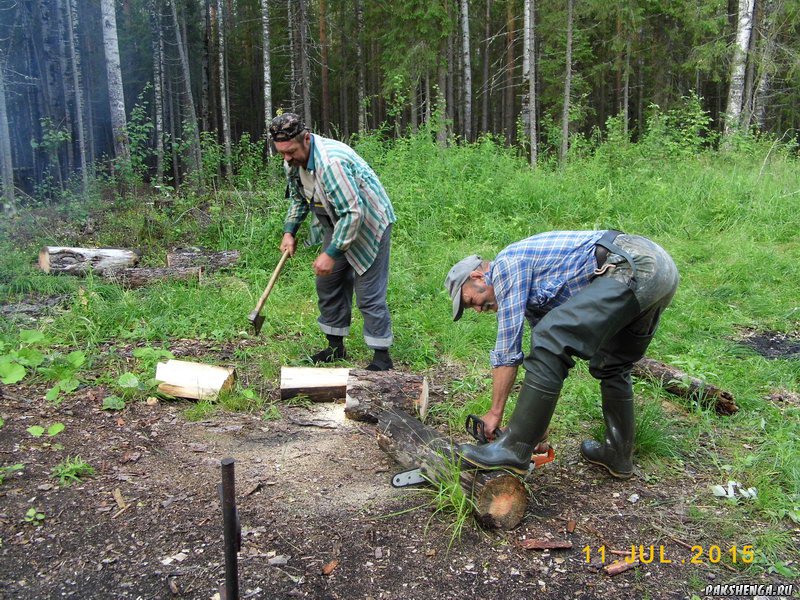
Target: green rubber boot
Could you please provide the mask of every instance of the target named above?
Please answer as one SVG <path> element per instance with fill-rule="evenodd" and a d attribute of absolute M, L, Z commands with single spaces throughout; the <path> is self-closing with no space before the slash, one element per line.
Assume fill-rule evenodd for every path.
<path fill-rule="evenodd" d="M 591 440 L 582 442 L 580 450 L 583 457 L 591 463 L 604 467 L 614 477 L 620 479 L 629 479 L 633 473 L 633 446 L 635 429 L 634 422 L 634 407 L 632 398 L 619 398 L 603 397 L 602 406 L 606 430 L 604 443 Z"/>
<path fill-rule="evenodd" d="M 464 461 L 482 469 L 505 468 L 522 475 L 527 474 L 530 466 L 531 456 L 535 446 L 545 437 L 559 394 L 539 389 L 530 385 L 526 377 L 508 426 L 492 443 L 479 445 L 462 444 L 457 447 L 457 452 Z"/>

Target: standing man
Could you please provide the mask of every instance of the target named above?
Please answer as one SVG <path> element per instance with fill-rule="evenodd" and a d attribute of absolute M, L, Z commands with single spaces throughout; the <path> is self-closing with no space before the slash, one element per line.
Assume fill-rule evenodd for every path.
<path fill-rule="evenodd" d="M 680 279 L 672 258 L 658 245 L 643 237 L 607 230 L 602 231 L 559 231 L 539 234 L 507 246 L 491 263 L 473 255 L 462 260 L 449 271 L 444 284 L 452 299 L 453 319 L 458 321 L 465 309 L 497 312 L 498 330 L 495 348 L 490 355 L 493 368 L 492 407 L 483 418 L 486 432 L 491 435 L 502 422 L 503 410 L 521 363 L 526 371 L 517 403 L 506 429 L 491 443 L 479 446 L 463 444 L 457 448 L 462 459 L 480 468 L 507 468 L 522 474 L 528 471 L 532 449 L 544 438 L 561 389 L 576 356 L 589 361 L 589 372 L 599 381 L 606 432 L 604 443 L 583 441 L 580 453 L 588 461 L 606 468 L 612 476 L 626 480 L 633 474 L 634 408 L 630 374 L 634 362 L 642 358 L 657 328 L 662 311 L 670 304 Z M 524 360 L 521 345 L 526 318 L 532 326 L 531 350 Z"/>
<path fill-rule="evenodd" d="M 343 143 L 311 133 L 297 114 L 285 113 L 272 119 L 269 133 L 277 152 L 283 156 L 288 180 L 287 196 L 291 201 L 286 219 L 280 249 L 293 255 L 296 249 L 296 233 L 308 213 L 312 212 L 321 226 L 323 235 L 322 251 L 313 262 L 320 315 L 317 322 L 328 341 L 328 346 L 311 357 L 313 363 L 326 363 L 347 357 L 343 338 L 350 333 L 353 291 L 364 321 L 363 331 L 366 344 L 375 351 L 367 369 L 377 371 L 393 369 L 393 363 L 388 350 L 394 339 L 386 299 L 389 270 L 391 228 L 396 219 L 391 202 L 373 170 L 353 149 Z"/>

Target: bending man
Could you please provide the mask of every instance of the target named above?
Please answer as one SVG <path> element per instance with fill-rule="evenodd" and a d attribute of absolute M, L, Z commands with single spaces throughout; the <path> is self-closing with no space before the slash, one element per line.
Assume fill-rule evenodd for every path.
<path fill-rule="evenodd" d="M 601 231 L 562 231 L 543 233 L 509 245 L 491 262 L 474 255 L 461 260 L 449 272 L 444 284 L 452 299 L 454 321 L 459 319 L 465 309 L 497 312 L 498 328 L 496 344 L 490 356 L 493 369 L 492 406 L 483 419 L 487 433 L 495 431 L 502 421 L 503 411 L 520 364 L 524 365 L 525 375 L 517 403 L 507 428 L 491 443 L 483 445 L 460 445 L 458 451 L 463 460 L 481 468 L 505 467 L 520 473 L 527 473 L 533 448 L 544 438 L 564 382 L 577 357 L 588 360 L 590 373 L 599 380 L 606 434 L 604 443 L 584 441 L 580 450 L 585 459 L 606 468 L 613 477 L 628 479 L 633 473 L 634 407 L 630 374 L 634 362 L 642 358 L 656 330 L 662 312 L 669 304 L 680 280 L 674 261 L 660 246 L 643 237 L 607 230 Z M 532 327 L 531 350 L 525 358 L 521 349 L 525 319 Z"/>

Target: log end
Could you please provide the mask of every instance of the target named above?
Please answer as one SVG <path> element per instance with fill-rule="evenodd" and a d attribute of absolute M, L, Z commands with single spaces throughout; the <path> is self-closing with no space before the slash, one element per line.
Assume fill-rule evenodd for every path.
<path fill-rule="evenodd" d="M 528 501 L 527 492 L 523 482 L 516 476 L 506 473 L 498 473 L 488 480 L 475 498 L 476 514 L 479 519 L 485 526 L 507 530 L 516 527 L 523 519 L 527 506 Z"/>
<path fill-rule="evenodd" d="M 49 247 L 45 246 L 41 248 L 38 257 L 38 265 L 41 270 L 46 273 L 50 273 L 50 256 Z"/>

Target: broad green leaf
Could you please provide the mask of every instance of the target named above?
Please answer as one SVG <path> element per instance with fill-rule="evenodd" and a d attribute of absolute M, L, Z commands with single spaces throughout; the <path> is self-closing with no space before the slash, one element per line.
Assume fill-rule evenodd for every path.
<path fill-rule="evenodd" d="M 45 398 L 47 401 L 54 402 L 58 397 L 61 390 L 60 389 L 59 385 L 56 385 L 46 393 Z"/>
<path fill-rule="evenodd" d="M 65 424 L 58 422 L 51 425 L 47 430 L 47 434 L 52 437 L 58 434 L 65 429 Z"/>
<path fill-rule="evenodd" d="M 20 330 L 19 335 L 20 341 L 26 344 L 33 344 L 41 341 L 45 338 L 44 334 L 40 331 L 36 330 Z"/>
<path fill-rule="evenodd" d="M 17 353 L 17 360 L 20 364 L 31 367 L 38 367 L 44 360 L 44 355 L 40 352 L 32 348 L 22 348 Z"/>
<path fill-rule="evenodd" d="M 77 368 L 83 365 L 86 359 L 86 354 L 82 351 L 74 351 L 69 353 L 66 358 L 70 365 Z"/>
<path fill-rule="evenodd" d="M 34 437 L 39 438 L 44 434 L 45 430 L 42 426 L 35 425 L 26 429 L 27 432 Z"/>
<path fill-rule="evenodd" d="M 0 364 L 0 380 L 4 384 L 8 385 L 16 383 L 22 380 L 26 374 L 26 369 L 19 363 L 7 361 L 2 361 Z"/>
<path fill-rule="evenodd" d="M 3 418 L 1 416 L 0 419 L 0 428 L 2 428 L 4 426 L 5 422 Z"/>
<path fill-rule="evenodd" d="M 788 578 L 792 578 L 796 576 L 796 573 L 789 567 L 783 563 L 777 562 L 772 565 L 772 569 L 781 575 Z"/>
<path fill-rule="evenodd" d="M 125 388 L 138 388 L 139 384 L 139 380 L 137 376 L 130 372 L 126 372 L 119 376 L 117 383 L 120 387 Z"/>
<path fill-rule="evenodd" d="M 73 391 L 78 388 L 80 384 L 79 380 L 73 377 L 71 378 L 66 378 L 59 381 L 58 385 L 63 392 L 68 393 Z"/>
<path fill-rule="evenodd" d="M 105 410 L 121 410 L 125 408 L 125 401 L 121 398 L 117 396 L 113 395 L 107 397 L 103 400 L 102 409 Z"/>

